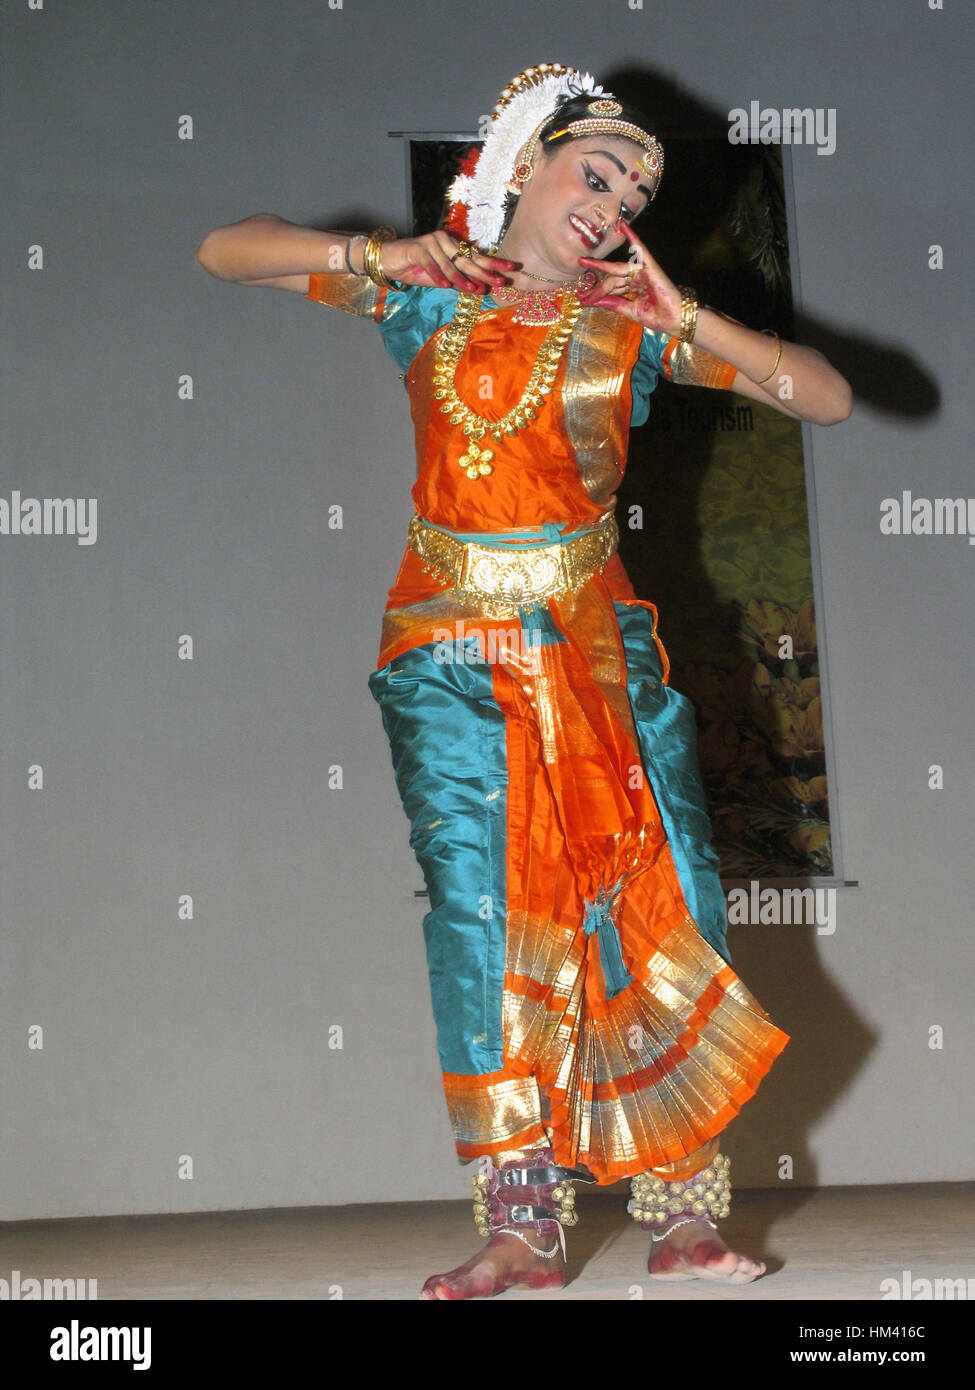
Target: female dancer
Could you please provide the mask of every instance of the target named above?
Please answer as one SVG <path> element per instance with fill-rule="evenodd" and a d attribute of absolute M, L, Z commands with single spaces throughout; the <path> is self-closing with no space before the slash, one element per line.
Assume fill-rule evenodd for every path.
<path fill-rule="evenodd" d="M 474 1222 L 488 1244 L 462 1267 L 426 1280 L 422 1299 L 489 1297 L 507 1288 L 563 1285 L 564 1226 L 576 1223 L 574 1183 L 631 1180 L 630 1214 L 651 1233 L 650 1276 L 749 1282 L 766 1266 L 728 1249 L 714 1224 L 730 1207 L 729 1167 L 717 1140 L 787 1042 L 728 964 L 724 905 L 696 757 L 693 707 L 670 687 L 653 604 L 637 599 L 619 559 L 613 514 L 631 424 L 645 421 L 658 377 L 741 393 L 794 417 L 830 425 L 850 414 L 850 387 L 818 352 L 747 329 L 673 285 L 629 226 L 657 195 L 665 154 L 644 118 L 575 70 L 544 64 L 520 75 L 502 92 L 485 144 L 451 186 L 447 228 L 414 238 L 317 232 L 264 213 L 209 233 L 197 259 L 221 280 L 286 289 L 374 320 L 408 383 L 419 466 L 407 546 L 385 610 L 377 668 L 369 680 L 391 745 L 395 775 L 431 900 L 424 930 L 445 1095 L 460 1161 L 476 1160 Z M 604 261 L 628 241 L 630 262 Z M 788 406 L 778 396 L 784 375 L 792 379 Z"/>

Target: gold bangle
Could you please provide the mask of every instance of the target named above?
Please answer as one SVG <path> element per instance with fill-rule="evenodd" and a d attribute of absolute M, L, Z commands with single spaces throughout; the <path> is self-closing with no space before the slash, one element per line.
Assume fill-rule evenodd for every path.
<path fill-rule="evenodd" d="M 759 380 L 755 380 L 753 384 L 763 384 L 771 378 L 777 369 L 781 359 L 782 349 L 781 339 L 776 330 L 769 329 L 765 329 L 760 331 L 767 335 L 775 336 L 778 343 L 778 350 L 771 370 L 766 377 Z"/>
<path fill-rule="evenodd" d="M 681 287 L 681 314 L 678 341 L 692 343 L 696 331 L 699 303 L 695 293 L 690 287 Z"/>
<path fill-rule="evenodd" d="M 395 228 L 387 226 L 381 226 L 374 231 L 367 241 L 364 250 L 364 266 L 365 272 L 376 286 L 390 288 L 395 283 L 388 278 L 383 270 L 381 262 L 381 250 L 383 242 L 396 238 Z"/>

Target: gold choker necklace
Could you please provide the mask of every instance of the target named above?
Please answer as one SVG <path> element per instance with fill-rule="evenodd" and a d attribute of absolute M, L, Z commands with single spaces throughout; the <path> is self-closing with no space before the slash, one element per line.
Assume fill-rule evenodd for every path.
<path fill-rule="evenodd" d="M 595 286 L 600 278 L 593 270 L 586 270 L 578 279 L 570 284 L 563 284 L 551 289 L 526 291 L 507 286 L 494 287 L 491 291 L 492 297 L 500 304 L 511 304 L 516 306 L 511 320 L 516 323 L 534 326 L 557 324 L 560 320 L 561 309 L 558 301 L 560 296 L 566 293 L 577 294 Z"/>
<path fill-rule="evenodd" d="M 458 463 L 472 480 L 492 473 L 493 450 L 480 448 L 480 441 L 488 434 L 497 442 L 529 424 L 544 405 L 558 371 L 561 360 L 582 307 L 572 289 L 564 289 L 562 306 L 557 320 L 546 335 L 538 351 L 529 381 L 516 406 L 499 419 L 491 420 L 476 413 L 458 397 L 455 386 L 456 370 L 483 304 L 483 295 L 460 292 L 452 324 L 444 331 L 438 346 L 438 361 L 434 369 L 434 397 L 441 402 L 440 409 L 468 438 L 468 444 Z"/>

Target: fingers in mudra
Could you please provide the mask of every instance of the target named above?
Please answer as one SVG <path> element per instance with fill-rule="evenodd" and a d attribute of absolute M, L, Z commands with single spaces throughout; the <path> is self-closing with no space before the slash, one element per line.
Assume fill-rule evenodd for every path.
<path fill-rule="evenodd" d="M 457 244 L 446 232 L 440 231 L 418 237 L 393 240 L 384 245 L 382 256 L 383 269 L 391 279 L 407 283 L 457 289 L 470 292 L 481 288 L 483 282 L 478 276 L 469 274 L 456 256 Z"/>
<path fill-rule="evenodd" d="M 437 241 L 431 241 L 426 247 L 425 265 L 433 283 L 443 288 L 452 288 L 465 292 L 473 292 L 478 283 L 464 272 L 460 258 L 452 259 L 452 250 L 445 249 Z"/>
<path fill-rule="evenodd" d="M 629 307 L 649 313 L 657 312 L 659 304 L 651 282 L 644 272 L 631 265 L 621 265 L 603 276 L 595 287 L 579 296 L 585 304 L 622 309 Z M 603 270 L 609 270 L 604 264 Z"/>
<path fill-rule="evenodd" d="M 631 261 L 611 263 L 580 257 L 580 264 L 596 270 L 602 277 L 599 285 L 581 298 L 586 305 L 612 309 L 651 328 L 670 330 L 672 322 L 679 322 L 681 296 L 633 232 L 623 223 L 624 230 L 631 242 Z"/>
<path fill-rule="evenodd" d="M 447 277 L 449 286 L 468 292 L 485 293 L 494 285 L 507 282 L 499 267 L 506 264 L 471 247 L 463 251 L 461 244 L 444 232 L 432 233 L 430 248 L 431 257 L 439 270 Z"/>

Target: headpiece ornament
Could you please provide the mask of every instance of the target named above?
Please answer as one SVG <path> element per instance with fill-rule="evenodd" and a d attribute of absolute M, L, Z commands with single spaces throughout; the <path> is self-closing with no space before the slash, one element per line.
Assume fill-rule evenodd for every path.
<path fill-rule="evenodd" d="M 651 198 L 655 196 L 663 170 L 663 149 L 656 137 L 618 118 L 624 108 L 588 74 L 560 64 L 541 64 L 523 71 L 502 91 L 492 115 L 491 126 L 474 163 L 466 162 L 466 168 L 451 183 L 447 197 L 451 206 L 446 228 L 458 236 L 475 242 L 485 251 L 500 240 L 504 223 L 506 193 L 520 193 L 522 184 L 530 178 L 535 144 L 542 129 L 561 106 L 579 96 L 592 95 L 588 117 L 570 122 L 564 130 L 574 137 L 601 133 L 621 136 L 642 145 L 647 153 L 639 159 L 638 168 L 654 181 Z M 520 162 L 518 156 L 523 148 L 526 152 Z"/>

